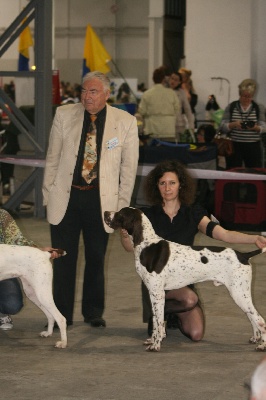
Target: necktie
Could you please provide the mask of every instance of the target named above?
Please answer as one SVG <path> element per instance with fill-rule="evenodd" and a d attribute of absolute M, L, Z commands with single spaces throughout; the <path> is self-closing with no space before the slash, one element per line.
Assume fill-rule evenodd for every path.
<path fill-rule="evenodd" d="M 89 131 L 86 136 L 83 165 L 82 172 L 82 176 L 86 183 L 90 185 L 91 181 L 97 177 L 97 171 L 96 167 L 97 161 L 97 154 L 96 137 L 97 131 L 95 121 L 97 117 L 96 115 L 90 115 L 91 122 L 89 126 Z"/>

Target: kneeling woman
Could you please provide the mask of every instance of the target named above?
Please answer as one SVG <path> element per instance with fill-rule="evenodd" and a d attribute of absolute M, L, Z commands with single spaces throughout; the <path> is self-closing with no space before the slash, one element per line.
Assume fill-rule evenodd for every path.
<path fill-rule="evenodd" d="M 147 200 L 151 205 L 151 207 L 141 208 L 150 220 L 157 235 L 167 240 L 185 245 L 193 245 L 195 236 L 199 231 L 208 236 L 218 240 L 233 244 L 254 244 L 260 249 L 266 246 L 266 238 L 259 235 L 251 235 L 233 231 L 226 230 L 215 222 L 211 221 L 206 210 L 199 205 L 194 203 L 195 193 L 195 183 L 188 173 L 185 166 L 175 160 L 160 162 L 147 176 L 145 182 L 145 193 Z M 194 341 L 198 341 L 202 339 L 204 334 L 204 314 L 197 295 L 193 285 L 182 288 L 166 291 L 165 296 L 165 316 L 168 327 L 176 325 L 184 335 Z M 148 323 L 148 334 L 151 335 L 152 331 L 152 313 L 148 291 L 142 283 L 143 315 L 143 321 Z M 121 230 L 121 240 L 124 247 L 127 251 L 133 251 L 132 243 L 126 230 Z"/>

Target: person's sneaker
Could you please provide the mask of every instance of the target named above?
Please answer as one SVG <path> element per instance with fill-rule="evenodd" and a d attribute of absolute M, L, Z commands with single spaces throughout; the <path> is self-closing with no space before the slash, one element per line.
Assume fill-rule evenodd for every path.
<path fill-rule="evenodd" d="M 7 315 L 8 316 L 0 317 L 0 329 L 5 330 L 11 330 L 13 327 L 13 323 L 11 317 Z"/>

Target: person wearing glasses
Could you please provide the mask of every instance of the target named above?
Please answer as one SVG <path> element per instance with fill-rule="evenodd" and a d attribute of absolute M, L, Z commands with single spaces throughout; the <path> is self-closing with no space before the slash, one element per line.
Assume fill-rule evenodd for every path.
<path fill-rule="evenodd" d="M 88 73 L 84 76 L 81 90 L 81 102 L 58 107 L 52 126 L 46 160 L 43 187 L 44 204 L 47 208 L 47 217 L 51 230 L 51 238 L 53 245 L 66 251 L 67 255 L 54 262 L 54 299 L 57 307 L 67 320 L 67 325 L 73 325 L 73 319 L 77 262 L 79 247 L 79 240 L 82 232 L 85 251 L 85 269 L 83 281 L 82 312 L 84 322 L 89 324 L 93 327 L 106 327 L 106 322 L 103 318 L 105 302 L 104 277 L 104 263 L 109 234 L 113 231 L 104 223 L 103 214 L 106 210 L 118 210 L 125 206 L 129 206 L 135 181 L 138 161 L 139 142 L 136 118 L 127 112 L 108 105 L 107 101 L 110 95 L 110 80 L 106 75 L 97 71 Z"/>
<path fill-rule="evenodd" d="M 229 169 L 245 166 L 247 168 L 262 168 L 262 155 L 261 134 L 266 132 L 265 113 L 265 107 L 253 100 L 256 90 L 257 85 L 255 80 L 251 79 L 244 79 L 239 85 L 239 100 L 232 102 L 226 107 L 220 127 L 220 132 L 229 135 L 231 138 L 233 143 L 234 151 L 232 155 L 226 158 L 226 168 Z"/>

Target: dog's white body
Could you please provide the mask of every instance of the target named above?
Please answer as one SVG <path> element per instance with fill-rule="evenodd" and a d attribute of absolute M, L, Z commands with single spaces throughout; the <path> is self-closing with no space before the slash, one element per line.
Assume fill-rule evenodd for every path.
<path fill-rule="evenodd" d="M 43 311 L 47 317 L 48 321 L 48 327 L 47 331 L 42 331 L 39 336 L 46 337 L 51 336 L 53 332 L 54 321 L 56 321 L 60 330 L 61 336 L 61 341 L 56 342 L 55 347 L 62 348 L 67 347 L 66 320 L 64 317 L 59 311 L 55 305 L 52 292 L 52 282 L 53 276 L 52 267 L 50 259 L 51 254 L 34 247 L 0 244 L 0 280 L 3 280 L 11 278 L 18 278 L 21 280 L 23 288 L 27 297 Z"/>
<path fill-rule="evenodd" d="M 185 246 L 164 240 L 156 234 L 148 218 L 139 209 L 125 208 L 116 213 L 110 212 L 105 213 L 106 222 L 114 229 L 122 228 L 127 229 L 131 235 L 134 248 L 136 270 L 149 290 L 153 313 L 153 331 L 152 338 L 147 340 L 148 350 L 159 351 L 161 343 L 165 336 L 164 319 L 165 290 L 178 289 L 194 283 L 212 280 L 216 285 L 224 284 L 237 305 L 245 312 L 253 327 L 253 336 L 249 342 L 256 343 L 260 342 L 256 349 L 262 351 L 266 350 L 266 325 L 264 320 L 257 311 L 252 303 L 251 291 L 252 269 L 250 264 L 246 265 L 239 261 L 240 254 L 229 248 L 222 248 L 218 251 L 212 251 L 206 247 L 195 250 L 189 246 Z M 140 213 L 141 219 L 141 241 L 135 238 L 134 224 L 132 217 L 130 224 L 123 224 L 121 215 L 126 212 L 132 213 L 131 209 Z M 152 264 L 161 258 L 167 262 L 161 263 L 161 267 L 149 273 Z M 168 251 L 168 257 L 162 258 L 161 246 Z"/>

